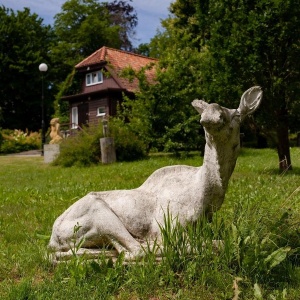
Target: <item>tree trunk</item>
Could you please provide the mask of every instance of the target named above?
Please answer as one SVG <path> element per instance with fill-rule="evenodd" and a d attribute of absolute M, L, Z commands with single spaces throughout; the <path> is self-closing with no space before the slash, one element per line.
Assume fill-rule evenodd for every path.
<path fill-rule="evenodd" d="M 278 122 L 277 133 L 277 137 L 278 143 L 277 147 L 279 162 L 279 169 L 282 171 L 291 170 L 292 168 L 290 153 L 290 149 L 288 132 L 288 122 L 287 117 L 282 117 L 280 121 Z"/>

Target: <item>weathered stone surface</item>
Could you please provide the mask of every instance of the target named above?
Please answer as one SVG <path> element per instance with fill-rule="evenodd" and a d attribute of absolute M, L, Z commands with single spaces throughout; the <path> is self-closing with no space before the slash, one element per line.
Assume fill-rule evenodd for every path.
<path fill-rule="evenodd" d="M 116 162 L 116 154 L 114 142 L 114 138 L 110 137 L 105 137 L 100 139 L 101 158 L 103 164 L 108 164 Z"/>
<path fill-rule="evenodd" d="M 60 145 L 58 144 L 45 144 L 44 147 L 44 162 L 46 163 L 50 163 L 59 155 L 60 151 Z"/>
<path fill-rule="evenodd" d="M 200 123 L 204 126 L 206 141 L 204 160 L 202 167 L 194 167 L 181 165 L 165 167 L 154 172 L 140 187 L 130 190 L 119 190 L 96 192 L 91 192 L 68 208 L 54 223 L 49 248 L 59 252 L 69 250 L 71 241 L 74 237 L 74 228 L 77 227 L 76 234 L 77 243 L 84 238 L 83 247 L 101 247 L 108 244 L 112 245 L 118 252 L 125 251 L 127 258 L 136 258 L 143 254 L 140 240 L 160 240 L 160 231 L 159 224 L 163 226 L 164 222 L 164 215 L 168 212 L 172 217 L 177 217 L 180 223 L 184 225 L 197 220 L 202 214 L 210 216 L 222 205 L 230 177 L 234 169 L 240 146 L 240 125 L 245 116 L 255 111 L 261 102 L 262 96 L 261 88 L 256 86 L 249 89 L 243 95 L 238 109 L 229 109 L 222 107 L 215 103 L 209 104 L 201 100 L 195 100 L 191 103 L 201 115 Z"/>

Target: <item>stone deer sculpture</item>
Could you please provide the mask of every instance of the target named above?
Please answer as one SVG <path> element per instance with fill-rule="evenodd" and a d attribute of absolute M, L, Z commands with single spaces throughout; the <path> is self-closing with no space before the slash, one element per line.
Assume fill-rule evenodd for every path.
<path fill-rule="evenodd" d="M 154 172 L 140 187 L 130 190 L 119 190 L 92 192 L 83 197 L 67 209 L 54 223 L 49 245 L 50 249 L 61 252 L 69 250 L 71 241 L 74 237 L 74 227 L 78 226 L 77 238 L 78 242 L 84 238 L 83 248 L 98 248 L 108 244 L 112 245 L 118 252 L 124 251 L 131 259 L 142 255 L 142 248 L 139 240 L 155 240 L 160 241 L 160 228 L 164 222 L 164 216 L 167 212 L 174 217 L 183 225 L 195 221 L 203 214 L 210 216 L 222 205 L 230 177 L 234 169 L 238 155 L 240 143 L 240 125 L 245 116 L 254 112 L 260 104 L 262 97 L 261 87 L 255 86 L 246 91 L 242 96 L 238 109 L 227 109 L 215 103 L 209 104 L 201 100 L 195 100 L 191 103 L 201 115 L 200 123 L 204 126 L 206 142 L 203 166 L 197 167 L 180 165 L 164 167 Z"/>

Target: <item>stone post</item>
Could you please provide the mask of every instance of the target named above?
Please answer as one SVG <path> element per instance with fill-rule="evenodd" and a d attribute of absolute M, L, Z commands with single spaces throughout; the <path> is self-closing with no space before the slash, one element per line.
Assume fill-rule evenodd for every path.
<path fill-rule="evenodd" d="M 115 150 L 114 139 L 111 137 L 105 137 L 100 139 L 101 158 L 103 164 L 107 164 L 112 163 L 116 161 L 116 154 Z"/>
<path fill-rule="evenodd" d="M 58 155 L 59 155 L 60 151 L 60 145 L 58 144 L 44 144 L 44 161 L 45 163 L 49 163 L 53 162 Z"/>

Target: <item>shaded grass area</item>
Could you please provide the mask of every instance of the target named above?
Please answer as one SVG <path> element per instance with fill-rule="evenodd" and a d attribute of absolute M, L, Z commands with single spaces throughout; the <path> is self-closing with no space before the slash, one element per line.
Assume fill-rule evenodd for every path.
<path fill-rule="evenodd" d="M 300 299 L 299 237 L 300 203 L 300 148 L 295 148 L 291 150 L 294 170 L 282 175 L 277 170 L 278 165 L 276 152 L 270 149 L 258 150 L 243 148 L 230 183 L 224 204 L 210 225 L 200 224 L 198 230 L 198 245 L 203 239 L 222 238 L 225 242 L 225 248 L 218 256 L 198 249 L 193 257 L 186 253 L 184 257 L 176 255 L 185 249 L 180 228 L 177 235 L 166 234 L 179 248 L 165 254 L 170 259 L 157 266 L 150 255 L 140 266 L 123 266 L 121 260 L 115 267 L 100 259 L 97 264 L 83 263 L 78 265 L 75 259 L 71 264 L 54 267 L 45 257 L 46 247 L 54 220 L 68 207 L 74 202 L 91 191 L 119 189 L 129 189 L 137 187 L 155 170 L 166 165 L 183 164 L 198 166 L 202 164 L 202 158 L 196 155 L 182 159 L 166 156 L 154 156 L 142 161 L 84 168 L 62 168 L 44 164 L 42 157 L 0 157 L 0 299 L 7 299 L 232 299 L 236 293 L 240 295 L 238 299 Z M 259 293 L 263 294 L 263 298 L 259 298 Z M 235 282 L 236 289 L 231 288 Z"/>

